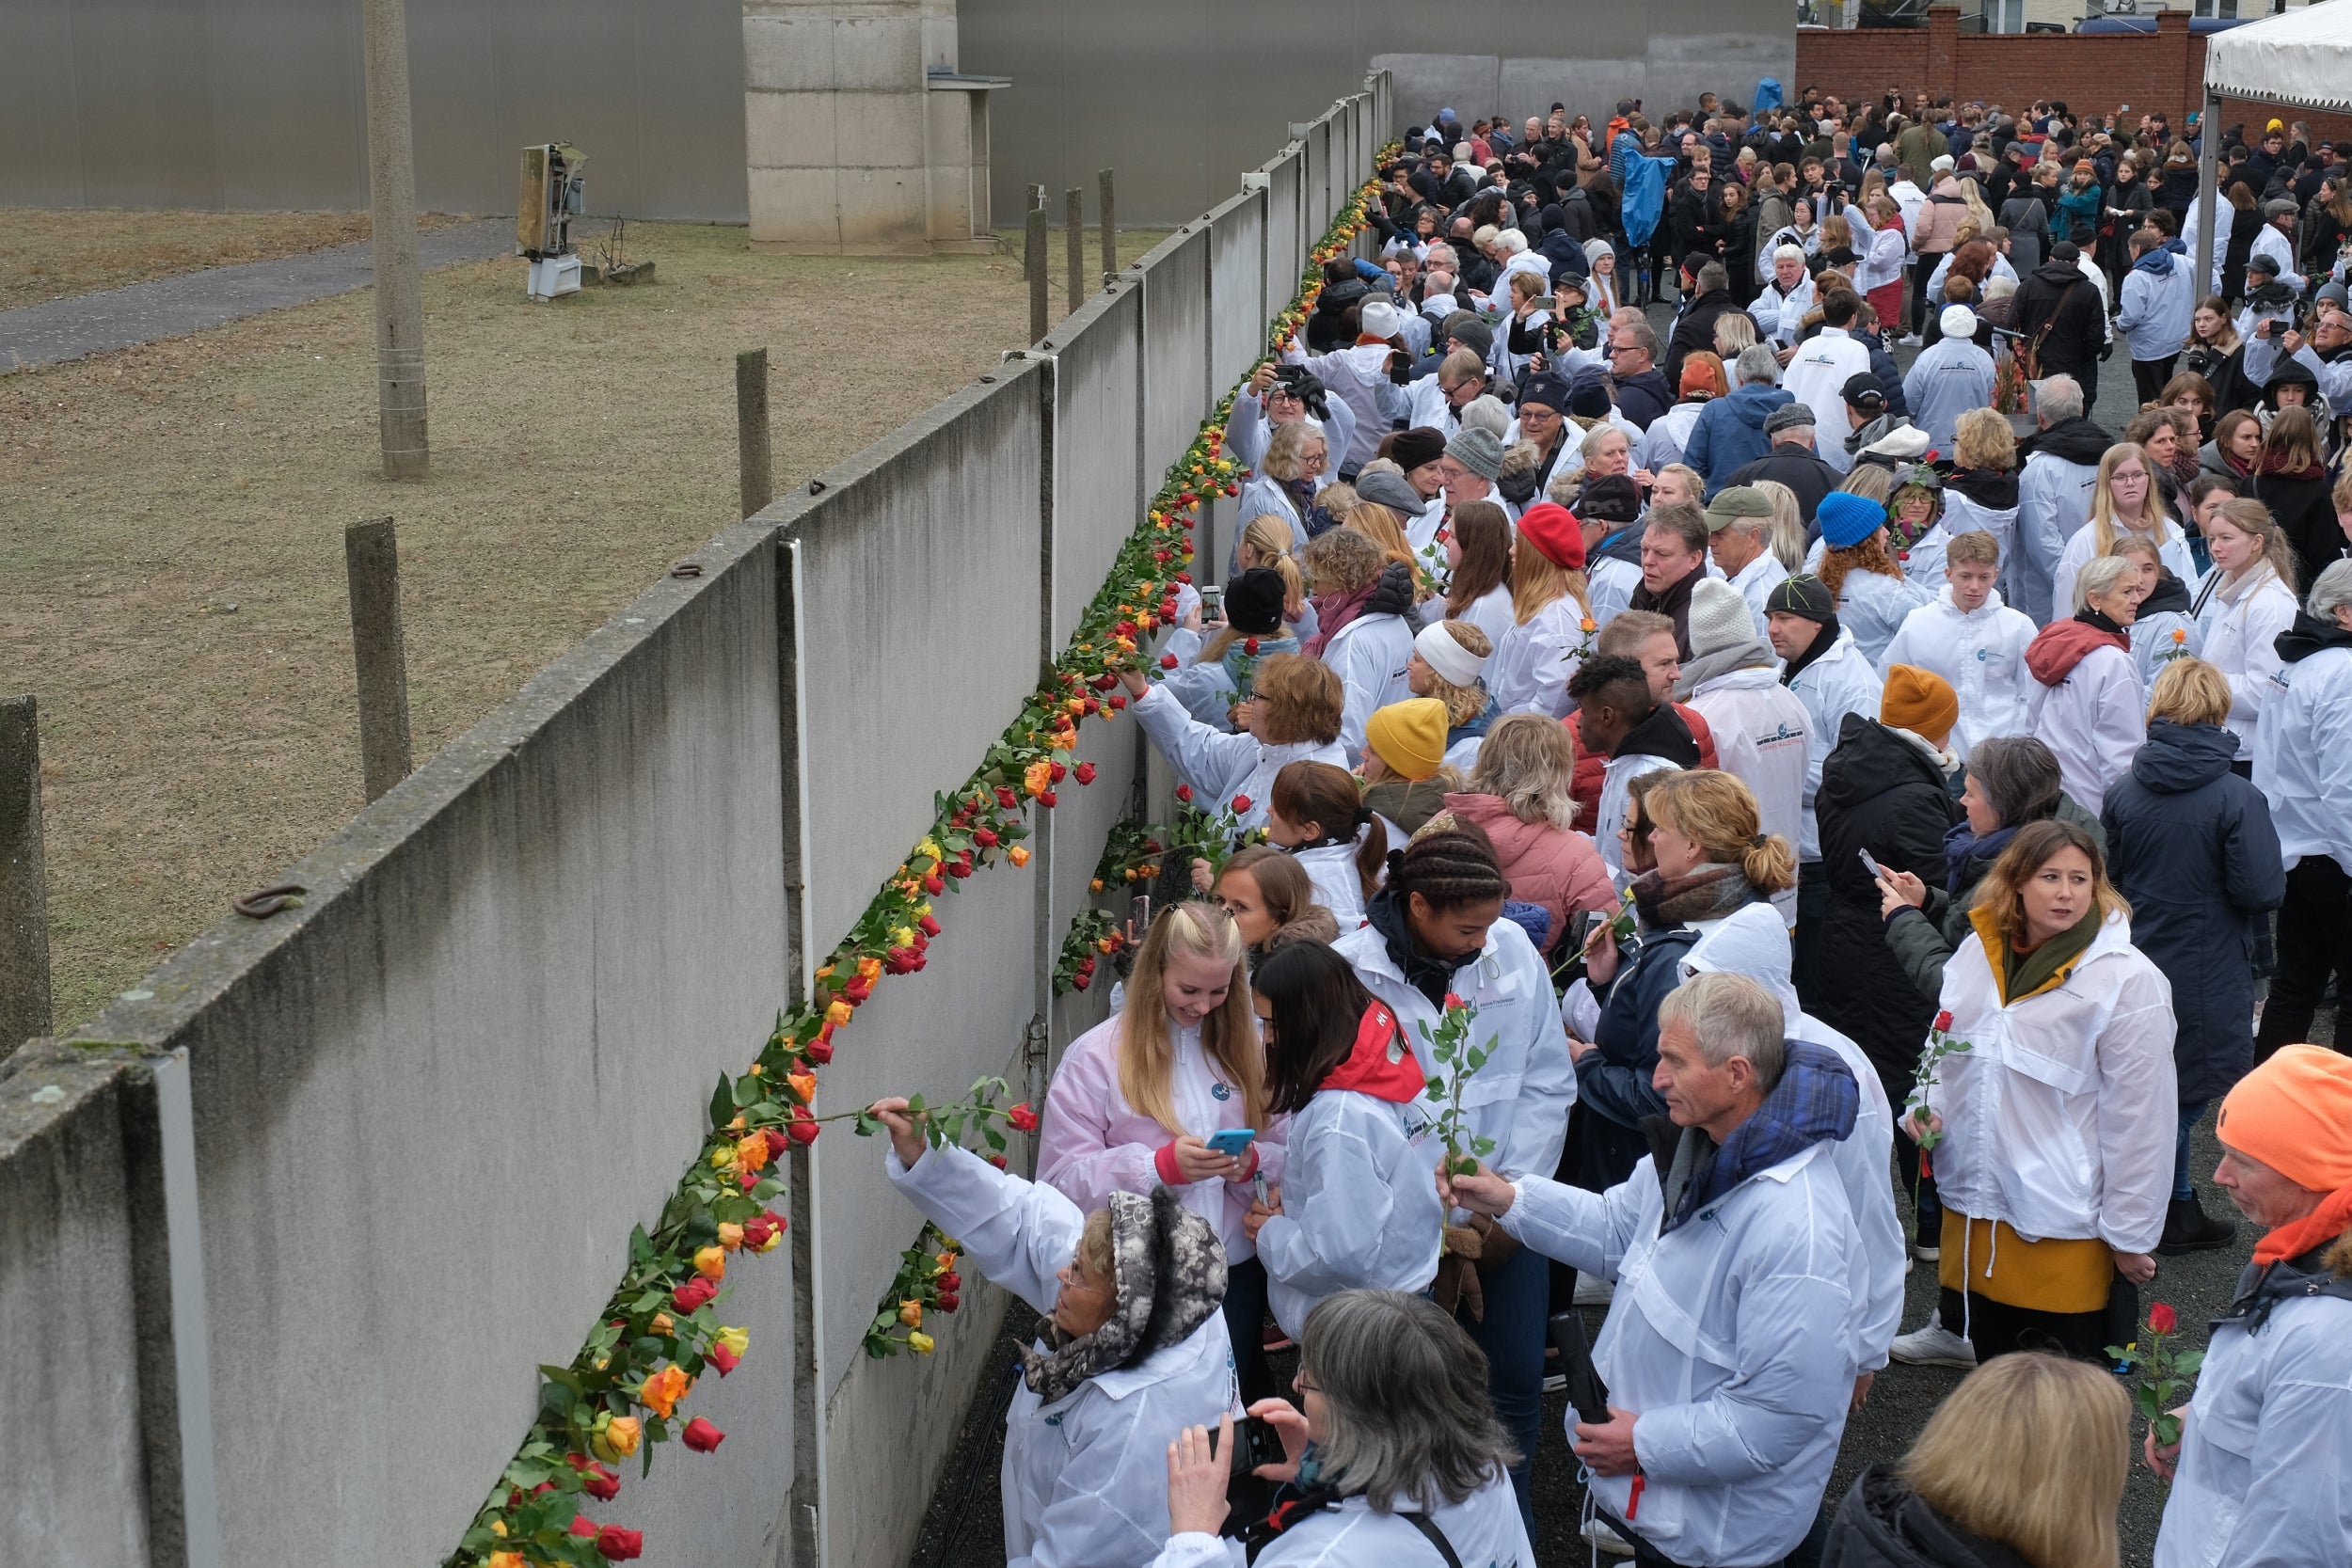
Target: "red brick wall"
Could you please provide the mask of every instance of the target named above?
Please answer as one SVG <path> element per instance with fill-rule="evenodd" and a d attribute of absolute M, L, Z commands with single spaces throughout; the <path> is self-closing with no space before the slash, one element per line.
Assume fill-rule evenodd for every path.
<path fill-rule="evenodd" d="M 2129 103 L 2133 113 L 2163 109 L 2177 129 L 2201 105 L 2205 40 L 2189 32 L 2186 10 L 2159 12 L 2155 34 L 1960 34 L 1957 6 L 1931 7 L 1927 29 L 1799 30 L 1794 87 L 1819 87 L 1850 102 L 1877 100 L 1890 85 L 2022 110 L 2039 99 L 2058 99 L 2077 114 L 2109 114 Z M 2322 139 L 2352 138 L 2352 118 L 2308 113 L 2224 99 L 2221 124 L 2304 119 Z"/>

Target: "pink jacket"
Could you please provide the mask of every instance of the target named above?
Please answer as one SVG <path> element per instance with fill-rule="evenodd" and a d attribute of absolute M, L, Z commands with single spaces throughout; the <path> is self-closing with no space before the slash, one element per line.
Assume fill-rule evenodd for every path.
<path fill-rule="evenodd" d="M 1147 1195 L 1163 1182 L 1163 1152 L 1175 1139 L 1165 1126 L 1132 1110 L 1120 1089 L 1118 1054 L 1122 1019 L 1115 1016 L 1070 1044 L 1049 1087 L 1040 1132 L 1038 1176 L 1087 1212 L 1104 1207 L 1113 1191 Z M 1217 1225 L 1232 1262 L 1255 1256 L 1241 1225 L 1256 1194 L 1252 1180 L 1234 1182 L 1169 1184 L 1197 1212 L 1209 1206 L 1195 1199 L 1196 1188 L 1224 1187 L 1223 1223 Z M 1288 1117 L 1272 1117 L 1253 1146 L 1260 1159 L 1254 1173 L 1279 1185 L 1283 1168 L 1283 1138 Z M 1220 1115 L 1208 1125 L 1186 1130 L 1203 1138 L 1218 1128 L 1248 1126 L 1241 1093 L 1216 1080 L 1208 1091 Z"/>
<path fill-rule="evenodd" d="M 1484 794 L 1448 794 L 1444 805 L 1459 820 L 1473 823 L 1486 832 L 1495 847 L 1514 899 L 1544 906 L 1552 921 L 1545 947 L 1554 947 L 1563 938 L 1569 917 L 1583 911 L 1614 910 L 1618 901 L 1610 874 L 1589 836 L 1580 832 L 1564 831 L 1549 823 L 1529 824 L 1513 816 L 1500 797 Z"/>

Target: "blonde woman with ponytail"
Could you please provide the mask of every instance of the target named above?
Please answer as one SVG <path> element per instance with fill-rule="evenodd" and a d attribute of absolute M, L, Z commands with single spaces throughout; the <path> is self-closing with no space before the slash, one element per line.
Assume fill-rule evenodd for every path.
<path fill-rule="evenodd" d="M 1138 949 L 1120 1013 L 1073 1041 L 1051 1083 L 1040 1132 L 1037 1177 L 1089 1212 L 1104 1207 L 1116 1191 L 1147 1196 L 1163 1183 L 1218 1231 L 1230 1263 L 1226 1308 L 1246 1391 L 1253 1375 L 1267 1387 L 1259 1328 L 1265 1297 L 1264 1277 L 1243 1223 L 1253 1198 L 1256 1175 L 1279 1182 L 1282 1170 L 1282 1128 L 1269 1124 L 1263 1054 L 1250 1002 L 1245 941 L 1232 917 L 1215 903 L 1193 901 L 1169 906 L 1157 917 Z M 1258 1135 L 1238 1157 L 1215 1151 L 1207 1140 L 1223 1129 L 1253 1129 Z"/>
<path fill-rule="evenodd" d="M 2224 726 L 2238 737 L 2237 767 L 2248 773 L 2270 678 L 2284 665 L 2275 647 L 2276 637 L 2293 625 L 2298 607 L 2297 559 L 2291 544 L 2261 500 L 2242 499 L 2225 502 L 2202 529 L 2215 564 L 2193 592 L 2192 613 L 2201 630 L 2200 656 L 2221 671 L 2231 691 L 2231 706 Z"/>
<path fill-rule="evenodd" d="M 1303 573 L 1296 558 L 1297 542 L 1290 523 L 1278 515 L 1263 515 L 1249 521 L 1236 544 L 1236 572 L 1259 566 L 1276 571 L 1286 585 L 1282 619 L 1300 637 L 1312 635 L 1315 626 Z"/>

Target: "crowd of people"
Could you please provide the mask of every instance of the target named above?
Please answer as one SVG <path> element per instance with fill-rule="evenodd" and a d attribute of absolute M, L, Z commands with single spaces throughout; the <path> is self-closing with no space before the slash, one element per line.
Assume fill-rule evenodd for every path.
<path fill-rule="evenodd" d="M 1565 1387 L 1591 1546 L 1646 1565 L 2112 1568 L 2130 1448 L 2129 1345 L 2164 1258 L 2254 1243 L 2178 1427 L 2147 1430 L 2140 1460 L 2171 1481 L 2155 1562 L 2318 1568 L 2352 1558 L 2352 1058 L 2304 1042 L 2352 957 L 2352 483 L 2337 476 L 2352 397 L 2352 320 L 2338 276 L 2352 218 L 2337 152 L 2279 124 L 2226 135 L 2216 278 L 2192 281 L 2198 129 L 1889 94 L 1858 107 L 1809 89 L 1788 107 L 1702 100 L 1690 113 L 1431 120 L 1387 168 L 1364 258 L 1334 261 L 1298 338 L 1246 384 L 1226 436 L 1249 470 L 1215 597 L 1185 588 L 1161 668 L 1123 675 L 1130 710 L 1192 798 L 1232 830 L 1138 938 L 1112 1018 L 1068 1047 L 1043 1108 L 1034 1182 L 929 1139 L 903 1100 L 880 1101 L 892 1180 L 993 1278 L 1047 1316 L 1007 1424 L 1004 1522 L 1016 1564 L 1534 1564 L 1532 1477 L 1546 1386 Z M 1903 1457 L 1825 1497 L 1846 1422 L 1893 1362 L 1970 1369 Z M 2098 371 L 2122 346 L 2139 407 L 2118 430 L 2096 418 Z M 1931 1265 L 1939 1299 L 1906 1333 L 1905 1275 Z M 2201 1171 L 2190 1136 L 2210 1118 L 2224 1156 Z M 1290 1400 L 1267 1357 L 1296 1346 Z M 1577 1307 L 1606 1310 L 1587 1355 Z"/>

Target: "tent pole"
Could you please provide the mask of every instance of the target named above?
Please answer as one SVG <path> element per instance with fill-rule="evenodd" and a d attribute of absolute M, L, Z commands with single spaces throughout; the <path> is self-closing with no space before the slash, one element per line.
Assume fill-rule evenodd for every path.
<path fill-rule="evenodd" d="M 2217 122 L 2219 108 L 2217 96 L 2209 87 L 2205 90 L 2200 124 L 2198 241 L 2193 298 L 2202 298 L 2210 287 L 2215 255 L 2217 173 L 2221 130 Z"/>

